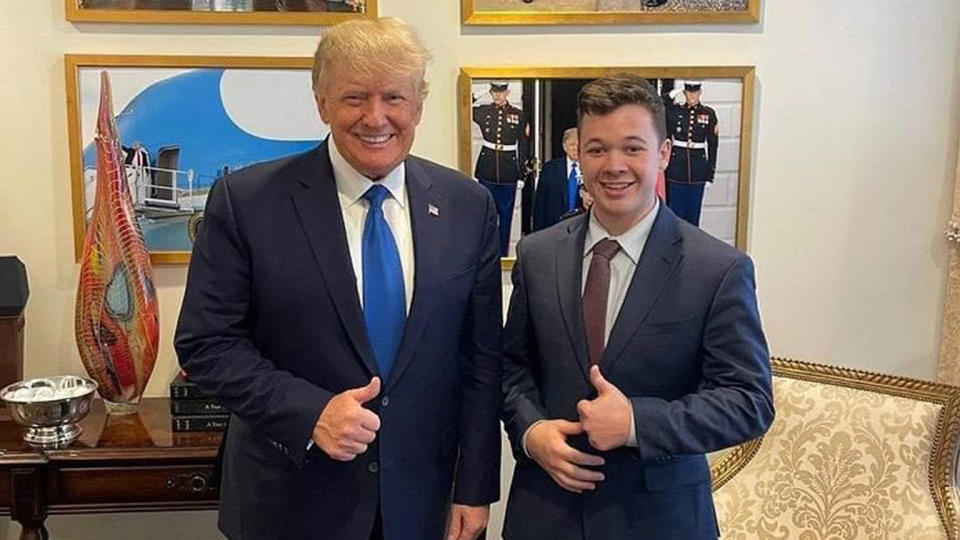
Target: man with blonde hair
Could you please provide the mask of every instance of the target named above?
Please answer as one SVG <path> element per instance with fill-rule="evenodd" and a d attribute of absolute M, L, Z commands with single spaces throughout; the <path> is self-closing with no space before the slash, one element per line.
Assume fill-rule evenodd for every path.
<path fill-rule="evenodd" d="M 580 209 L 579 191 L 582 179 L 579 167 L 578 140 L 577 127 L 570 127 L 563 132 L 563 145 L 564 155 L 547 161 L 540 173 L 536 189 L 536 200 L 534 208 L 533 225 L 534 230 L 540 230 L 558 223 L 567 215 Z"/>
<path fill-rule="evenodd" d="M 486 525 L 489 504 L 499 499 L 499 453 L 501 293 L 496 209 L 489 194 L 475 182 L 450 169 L 409 155 L 427 91 L 424 74 L 429 55 L 411 28 L 396 18 L 351 21 L 329 29 L 314 56 L 313 85 L 319 112 L 332 134 L 313 151 L 235 171 L 212 188 L 194 250 L 176 338 L 179 359 L 189 378 L 233 412 L 225 440 L 219 526 L 233 540 L 299 539 L 348 540 L 474 540 Z"/>

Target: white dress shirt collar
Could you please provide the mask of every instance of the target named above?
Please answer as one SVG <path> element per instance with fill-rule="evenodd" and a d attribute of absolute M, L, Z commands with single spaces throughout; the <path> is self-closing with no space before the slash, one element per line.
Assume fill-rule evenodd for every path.
<path fill-rule="evenodd" d="M 660 202 L 657 197 L 654 208 L 636 224 L 619 236 L 611 236 L 596 219 L 594 212 L 590 211 L 589 222 L 584 247 L 584 257 L 588 256 L 596 244 L 605 238 L 610 238 L 617 241 L 620 245 L 622 253 L 629 257 L 634 265 L 638 264 L 639 259 L 659 211 Z"/>
<path fill-rule="evenodd" d="M 331 163 L 338 192 L 344 196 L 351 206 L 357 203 L 375 182 L 357 171 L 340 153 L 331 134 L 327 139 Z M 405 163 L 402 162 L 377 183 L 387 188 L 393 198 L 402 208 L 406 206 L 405 187 Z"/>

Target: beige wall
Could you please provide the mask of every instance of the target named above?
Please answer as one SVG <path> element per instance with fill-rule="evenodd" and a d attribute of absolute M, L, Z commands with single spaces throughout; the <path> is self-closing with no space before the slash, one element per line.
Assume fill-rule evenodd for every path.
<path fill-rule="evenodd" d="M 455 164 L 455 79 L 460 65 L 756 65 L 758 82 L 748 251 L 757 262 L 761 306 L 772 353 L 921 377 L 934 376 L 947 252 L 941 232 L 947 220 L 960 123 L 959 3 L 951 1 L 848 0 L 766 1 L 760 25 L 687 27 L 462 28 L 454 0 L 381 0 L 382 14 L 402 16 L 419 28 L 436 58 L 429 72 L 433 87 L 415 151 L 440 162 Z M 315 44 L 317 29 L 269 27 L 186 27 L 90 24 L 77 26 L 64 22 L 62 0 L 0 0 L 0 129 L 0 254 L 18 254 L 28 267 L 32 292 L 27 311 L 26 374 L 31 375 L 81 371 L 71 329 L 76 269 L 73 257 L 62 56 L 66 53 L 309 55 Z M 115 538 L 215 538 L 213 513 L 142 516 L 87 516 L 50 519 L 55 538 L 102 538 L 96 531 L 108 526 Z M 171 340 L 186 271 L 181 267 L 161 267 L 156 272 L 161 304 L 162 355 L 147 393 L 161 396 L 175 368 Z M 135 534 L 140 526 L 157 532 Z"/>

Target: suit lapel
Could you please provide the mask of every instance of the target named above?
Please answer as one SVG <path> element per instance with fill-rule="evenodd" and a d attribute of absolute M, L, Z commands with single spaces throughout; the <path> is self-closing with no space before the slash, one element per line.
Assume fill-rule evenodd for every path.
<path fill-rule="evenodd" d="M 619 361 L 627 344 L 642 324 L 673 273 L 682 259 L 681 240 L 677 218 L 662 202 L 659 211 L 626 294 L 624 301 L 609 336 L 604 352 L 601 365 L 606 373 Z"/>
<path fill-rule="evenodd" d="M 562 315 L 579 365 L 585 377 L 589 380 L 589 365 L 582 306 L 581 292 L 583 252 L 589 214 L 585 214 L 569 219 L 566 228 L 566 233 L 557 242 L 555 250 L 557 292 Z"/>
<path fill-rule="evenodd" d="M 440 277 L 439 270 L 444 267 L 441 248 L 444 220 L 454 218 L 449 212 L 439 213 L 444 207 L 442 198 L 433 187 L 432 181 L 419 163 L 409 157 L 406 162 L 406 184 L 414 248 L 414 293 L 403 336 L 396 358 L 384 391 L 389 391 L 397 382 L 413 357 L 416 346 L 426 326 L 430 313 L 437 301 L 435 297 Z M 431 206 L 439 211 L 430 213 Z"/>
<path fill-rule="evenodd" d="M 298 175 L 298 179 L 303 188 L 293 193 L 292 198 L 298 217 L 310 244 L 314 258 L 325 280 L 337 312 L 357 353 L 372 376 L 377 372 L 360 305 L 355 274 L 352 267 L 343 219 L 326 141 L 303 160 Z"/>

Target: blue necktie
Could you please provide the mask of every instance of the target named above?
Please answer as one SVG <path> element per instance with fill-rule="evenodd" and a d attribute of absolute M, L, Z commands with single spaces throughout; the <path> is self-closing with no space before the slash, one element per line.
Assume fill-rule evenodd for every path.
<path fill-rule="evenodd" d="M 568 206 L 567 210 L 570 211 L 574 210 L 577 206 L 577 199 L 579 187 L 578 184 L 577 163 L 573 161 L 568 178 Z"/>
<path fill-rule="evenodd" d="M 375 184 L 362 196 L 370 203 L 364 225 L 362 240 L 363 290 L 364 298 L 364 316 L 368 334 L 380 375 L 385 381 L 392 367 L 403 335 L 406 317 L 403 272 L 395 239 L 384 216 L 382 205 L 389 192 L 384 186 Z"/>

